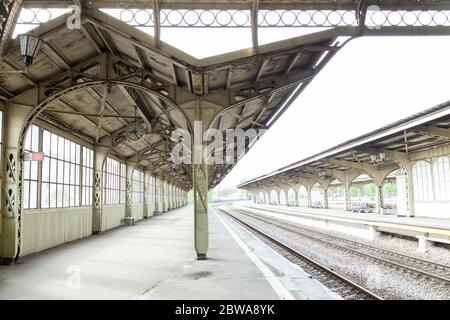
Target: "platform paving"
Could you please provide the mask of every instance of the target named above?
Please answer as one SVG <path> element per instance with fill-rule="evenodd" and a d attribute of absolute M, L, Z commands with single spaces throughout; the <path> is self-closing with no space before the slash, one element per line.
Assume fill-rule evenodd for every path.
<path fill-rule="evenodd" d="M 339 297 L 308 276 L 302 270 L 279 255 L 223 214 L 210 209 L 210 248 L 207 261 L 197 261 L 193 247 L 193 206 L 189 206 L 138 222 L 135 226 L 117 228 L 104 233 L 21 258 L 17 264 L 10 266 L 0 266 L 0 299 L 258 299 L 339 299 Z"/>

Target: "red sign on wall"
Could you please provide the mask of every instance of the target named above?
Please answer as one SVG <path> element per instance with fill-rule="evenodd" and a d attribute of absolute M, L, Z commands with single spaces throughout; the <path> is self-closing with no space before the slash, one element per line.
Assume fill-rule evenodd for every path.
<path fill-rule="evenodd" d="M 44 161 L 45 154 L 42 152 L 25 152 L 24 157 L 24 161 Z"/>

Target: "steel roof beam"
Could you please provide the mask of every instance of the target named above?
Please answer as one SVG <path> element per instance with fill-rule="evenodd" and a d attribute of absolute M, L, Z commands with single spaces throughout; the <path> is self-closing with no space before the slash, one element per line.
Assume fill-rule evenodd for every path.
<path fill-rule="evenodd" d="M 434 138 L 446 140 L 450 140 L 450 129 L 437 128 L 437 127 L 430 126 L 426 126 L 422 125 L 422 126 L 417 127 L 412 130 L 423 134 L 431 136 Z"/>

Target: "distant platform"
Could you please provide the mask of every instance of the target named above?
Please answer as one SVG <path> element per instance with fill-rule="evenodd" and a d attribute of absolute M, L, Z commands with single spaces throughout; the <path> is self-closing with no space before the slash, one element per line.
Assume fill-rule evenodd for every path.
<path fill-rule="evenodd" d="M 8 266 L 0 266 L 0 299 L 252 299 L 340 299 L 340 297 L 309 277 L 302 269 L 290 262 L 260 241 L 224 214 L 210 207 L 210 247 L 207 261 L 197 261 L 193 246 L 193 206 L 188 206 L 164 214 L 140 221 L 134 226 L 117 228 L 106 232 L 22 258 L 19 264 Z"/>
<path fill-rule="evenodd" d="M 264 214 L 273 215 L 268 211 L 279 211 L 279 217 L 313 227 L 346 233 L 356 236 L 371 239 L 377 236 L 377 232 L 383 232 L 400 235 L 413 237 L 419 239 L 419 251 L 425 251 L 435 242 L 450 244 L 450 219 L 419 217 L 401 217 L 394 215 L 384 215 L 372 213 L 358 213 L 335 209 L 323 209 L 303 207 L 278 205 L 252 204 L 254 203 L 237 204 L 236 205 L 256 210 L 261 209 Z"/>

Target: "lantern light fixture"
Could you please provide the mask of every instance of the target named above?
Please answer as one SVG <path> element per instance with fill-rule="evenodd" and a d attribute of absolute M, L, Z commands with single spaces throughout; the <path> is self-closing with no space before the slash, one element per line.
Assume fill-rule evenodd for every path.
<path fill-rule="evenodd" d="M 325 179 L 326 177 L 326 172 L 323 170 L 319 172 L 319 176 L 321 179 Z"/>
<path fill-rule="evenodd" d="M 379 154 L 372 154 L 371 156 L 371 160 L 374 165 L 379 165 L 384 163 L 385 161 L 385 156 L 386 156 L 384 152 L 380 152 Z"/>
<path fill-rule="evenodd" d="M 22 34 L 18 35 L 19 40 L 20 44 L 21 56 L 22 54 L 23 61 L 26 66 L 32 65 L 33 61 L 33 60 L 37 55 L 43 43 L 43 41 L 41 38 L 31 34 L 25 33 L 27 34 Z"/>

